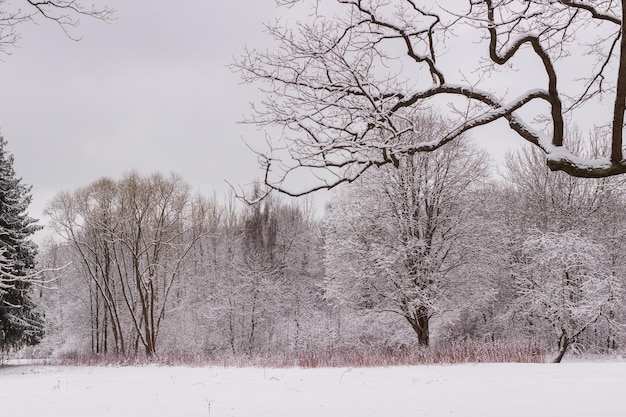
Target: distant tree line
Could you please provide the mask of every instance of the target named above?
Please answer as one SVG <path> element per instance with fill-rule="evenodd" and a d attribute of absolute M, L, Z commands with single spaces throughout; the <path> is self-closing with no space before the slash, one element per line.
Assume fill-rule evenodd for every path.
<path fill-rule="evenodd" d="M 26 214 L 31 192 L 13 172 L 13 158 L 0 140 L 0 348 L 5 351 L 39 343 L 44 355 L 74 351 L 122 355 L 192 354 L 197 355 L 251 355 L 343 349 L 416 349 L 436 344 L 466 341 L 523 343 L 532 340 L 554 351 L 559 362 L 567 351 L 615 352 L 624 348 L 626 203 L 623 178 L 583 179 L 549 171 L 537 150 L 527 149 L 508 155 L 499 178 L 489 177 L 487 155 L 467 140 L 453 142 L 441 150 L 402 157 L 397 164 L 371 170 L 336 193 L 323 212 L 316 212 L 310 200 L 285 200 L 271 195 L 250 206 L 233 196 L 196 196 L 179 176 L 127 174 L 118 180 L 103 178 L 76 190 L 57 193 L 46 209 L 57 236 L 41 247 L 39 267 L 35 263 L 37 249 L 30 236 L 40 227 Z M 425 115 L 410 140 L 426 142 L 444 121 Z M 595 140 L 584 146 L 573 129 L 572 140 L 580 145 L 578 152 L 593 156 L 600 146 Z"/>
<path fill-rule="evenodd" d="M 287 201 L 270 196 L 249 207 L 231 195 L 223 199 L 190 195 L 189 186 L 176 176 L 128 174 L 120 180 L 102 179 L 77 190 L 56 195 L 47 211 L 62 239 L 45 245 L 41 265 L 51 270 L 68 265 L 55 274 L 57 290 L 45 290 L 42 300 L 50 326 L 48 345 L 56 350 L 83 350 L 98 353 L 137 354 L 179 353 L 248 355 L 333 349 L 378 347 L 402 349 L 463 340 L 524 342 L 532 339 L 555 351 L 559 361 L 567 350 L 609 352 L 624 348 L 624 271 L 626 203 L 622 178 L 582 179 L 548 171 L 539 152 L 527 149 L 508 156 L 500 179 L 489 178 L 487 155 L 464 139 L 430 153 L 416 154 L 400 159 L 398 165 L 374 169 L 337 193 L 322 213 L 315 213 L 309 202 Z M 413 140 L 425 140 L 442 122 L 430 117 L 422 120 L 423 129 Z M 593 156 L 597 143 L 579 151 Z"/>

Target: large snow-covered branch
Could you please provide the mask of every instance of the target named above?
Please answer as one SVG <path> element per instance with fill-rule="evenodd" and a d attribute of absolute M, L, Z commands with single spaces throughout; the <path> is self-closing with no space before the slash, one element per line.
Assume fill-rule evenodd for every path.
<path fill-rule="evenodd" d="M 403 155 L 434 151 L 476 128 L 505 119 L 512 131 L 546 153 L 548 167 L 579 177 L 603 177 L 625 173 L 626 165 L 621 155 L 621 137 L 626 89 L 626 64 L 617 71 L 613 70 L 616 59 L 626 62 L 626 40 L 619 49 L 614 35 L 616 23 L 621 25 L 621 14 L 606 2 L 595 4 L 580 1 L 526 2 L 516 0 L 471 2 L 469 10 L 463 10 L 454 5 L 439 6 L 417 1 L 396 0 L 385 2 L 338 0 L 331 19 L 322 13 L 313 16 L 311 22 L 269 26 L 269 32 L 279 46 L 272 52 L 249 51 L 232 67 L 242 74 L 244 81 L 264 86 L 264 99 L 256 104 L 249 122 L 280 133 L 268 133 L 271 148 L 279 151 L 259 152 L 267 187 L 292 195 L 300 195 L 350 182 L 374 166 L 396 165 Z M 576 111 L 582 111 L 596 100 L 615 93 L 615 107 L 610 119 L 597 123 L 613 127 L 606 140 L 612 143 L 611 156 L 588 159 L 574 154 L 575 146 L 566 142 L 566 120 Z M 578 78 L 563 61 L 579 49 L 578 34 L 588 29 L 613 40 L 597 44 L 580 90 L 574 84 Z M 419 130 L 418 117 L 426 109 L 449 112 L 441 115 L 448 123 L 437 137 L 412 143 L 405 138 Z M 318 183 L 305 189 L 290 188 L 290 179 L 304 171 L 312 170 Z M 536 72 L 533 84 L 526 80 L 527 86 L 515 84 L 519 75 L 514 67 L 521 64 Z M 505 88 L 492 82 L 489 76 L 495 71 L 505 75 Z M 454 54 L 464 57 L 453 64 L 446 56 Z M 478 74 L 472 82 L 464 77 L 466 73 Z M 464 34 L 460 38 L 451 36 L 457 31 Z M 536 112 L 542 112 L 540 125 Z"/>

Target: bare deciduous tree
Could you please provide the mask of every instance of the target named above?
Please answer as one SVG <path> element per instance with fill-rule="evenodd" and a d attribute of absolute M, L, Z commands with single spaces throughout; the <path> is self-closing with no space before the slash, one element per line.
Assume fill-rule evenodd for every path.
<path fill-rule="evenodd" d="M 104 21 L 109 21 L 113 18 L 114 10 L 109 7 L 97 7 L 93 4 L 85 4 L 76 0 L 6 0 L 0 0 L 0 52 L 5 52 L 19 40 L 20 34 L 18 27 L 24 23 L 35 21 L 38 17 L 42 17 L 57 24 L 68 37 L 73 40 L 78 40 L 72 29 L 78 26 L 81 17 L 88 17 Z"/>
<path fill-rule="evenodd" d="M 277 47 L 269 51 L 248 51 L 233 65 L 245 81 L 263 87 L 264 99 L 256 105 L 249 121 L 263 127 L 278 128 L 276 137 L 270 139 L 271 151 L 261 155 L 267 186 L 295 196 L 351 181 L 371 167 L 397 163 L 402 156 L 435 150 L 476 128 L 502 120 L 514 132 L 546 153 L 548 167 L 579 177 L 603 177 L 626 173 L 622 142 L 626 96 L 626 38 L 622 36 L 624 2 L 575 0 L 476 0 L 440 2 L 413 0 L 285 0 L 277 3 L 293 7 L 314 3 L 308 20 L 285 25 L 281 20 L 267 28 Z M 595 124 L 607 126 L 605 139 L 610 154 L 586 159 L 575 154 L 565 139 L 567 121 L 595 110 Z M 422 108 L 446 109 L 451 120 L 432 140 L 415 142 L 409 134 L 415 130 L 414 112 Z M 305 190 L 289 188 L 287 180 L 302 169 L 317 173 L 320 183 Z M 612 109 L 601 112 L 597 107 L 601 101 L 613 103 Z"/>
<path fill-rule="evenodd" d="M 182 264 L 192 247 L 205 232 L 204 220 L 195 209 L 189 194 L 189 186 L 176 176 L 166 178 L 158 174 L 145 178 L 134 173 L 117 182 L 105 178 L 73 193 L 61 193 L 52 200 L 47 211 L 55 227 L 77 253 L 90 287 L 92 309 L 102 308 L 104 312 L 95 315 L 92 326 L 101 326 L 104 333 L 110 327 L 113 333 L 116 351 L 122 353 L 130 346 L 143 346 L 148 357 L 156 353 L 159 330 L 166 313 L 167 302 L 172 288 L 180 278 Z M 129 342 L 130 334 L 135 342 Z"/>

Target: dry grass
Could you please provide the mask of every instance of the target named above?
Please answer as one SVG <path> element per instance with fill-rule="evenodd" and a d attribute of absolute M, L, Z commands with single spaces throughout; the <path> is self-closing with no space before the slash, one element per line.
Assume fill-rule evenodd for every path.
<path fill-rule="evenodd" d="M 92 366 L 132 366 L 152 364 L 167 366 L 208 366 L 286 368 L 296 367 L 307 368 L 330 367 L 378 367 L 441 364 L 476 363 L 542 363 L 546 360 L 545 350 L 535 342 L 521 343 L 487 343 L 465 342 L 426 348 L 392 350 L 388 348 L 368 349 L 331 349 L 316 351 L 245 355 L 213 355 L 209 356 L 180 353 L 147 358 L 141 355 L 135 356 L 95 355 L 75 352 L 67 353 L 56 359 L 47 360 L 49 364 Z"/>

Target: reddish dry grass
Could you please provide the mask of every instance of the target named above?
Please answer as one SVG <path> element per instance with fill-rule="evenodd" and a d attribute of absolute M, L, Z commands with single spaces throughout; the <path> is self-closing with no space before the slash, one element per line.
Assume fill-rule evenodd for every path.
<path fill-rule="evenodd" d="M 465 342 L 426 348 L 393 350 L 389 348 L 367 349 L 332 349 L 316 351 L 245 355 L 215 355 L 211 356 L 180 354 L 160 355 L 153 358 L 142 356 L 124 356 L 83 354 L 76 352 L 68 353 L 48 363 L 63 365 L 101 366 L 111 365 L 120 366 L 133 366 L 151 364 L 167 366 L 208 366 L 285 368 L 296 367 L 307 368 L 330 367 L 379 367 L 442 364 L 475 363 L 540 363 L 545 362 L 545 350 L 535 342 L 521 343 L 502 342 L 490 343 Z"/>

